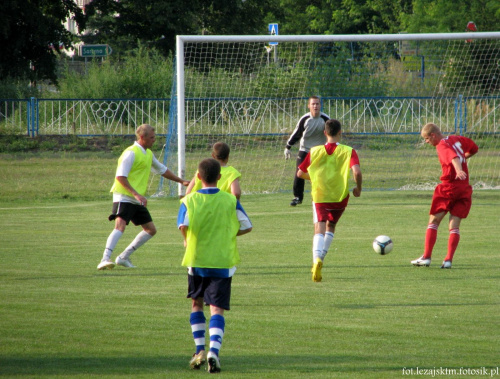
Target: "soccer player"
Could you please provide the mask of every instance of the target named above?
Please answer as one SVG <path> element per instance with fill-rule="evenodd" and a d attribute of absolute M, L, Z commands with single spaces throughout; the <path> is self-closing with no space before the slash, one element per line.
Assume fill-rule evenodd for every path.
<path fill-rule="evenodd" d="M 230 151 L 229 145 L 223 142 L 218 142 L 213 145 L 211 154 L 214 159 L 218 160 L 221 165 L 221 178 L 217 183 L 217 187 L 223 191 L 233 194 L 239 200 L 241 196 L 241 190 L 239 181 L 241 176 L 240 172 L 228 164 Z M 186 190 L 186 194 L 197 191 L 202 188 L 202 183 L 197 174 L 199 173 L 196 173 Z"/>
<path fill-rule="evenodd" d="M 349 190 L 348 183 L 350 170 L 357 186 L 352 190 L 354 197 L 360 197 L 362 189 L 362 176 L 357 153 L 353 148 L 339 143 L 342 135 L 341 125 L 338 120 L 331 119 L 326 122 L 324 133 L 328 142 L 324 145 L 313 147 L 299 166 L 297 175 L 302 178 L 310 180 L 312 185 L 313 215 L 314 227 L 312 280 L 319 283 L 322 279 L 321 270 L 326 255 L 334 237 L 335 228 L 341 217 L 349 201 Z"/>
<path fill-rule="evenodd" d="M 319 97 L 315 96 L 311 96 L 308 100 L 308 106 L 309 112 L 302 116 L 299 120 L 295 129 L 288 140 L 284 151 L 285 159 L 289 160 L 291 154 L 290 149 L 296 142 L 300 140 L 298 156 L 296 162 L 297 169 L 302 162 L 312 147 L 319 145 L 323 145 L 326 141 L 324 134 L 324 129 L 325 123 L 330 117 L 321 111 L 321 103 Z M 289 206 L 295 206 L 302 203 L 304 195 L 304 189 L 305 181 L 296 175 L 294 176 L 293 189 L 294 197 Z"/>
<path fill-rule="evenodd" d="M 221 370 L 219 355 L 225 328 L 224 310 L 230 310 L 231 284 L 233 275 L 240 260 L 235 237 L 248 233 L 252 230 L 252 224 L 236 197 L 217 188 L 221 167 L 217 160 L 209 158 L 200 162 L 197 174 L 202 183 L 202 189 L 191 193 L 182 199 L 178 215 L 178 226 L 184 238 L 185 254 L 181 265 L 188 267 L 188 292 L 187 297 L 192 299 L 190 322 L 196 350 L 190 362 L 190 368 L 199 369 L 208 359 L 208 371 L 213 374 Z M 210 306 L 211 317 L 209 323 L 210 344 L 208 355 L 205 351 L 205 339 L 206 319 L 204 313 L 204 303 Z"/>
<path fill-rule="evenodd" d="M 98 270 L 112 269 L 116 264 L 130 269 L 135 267 L 130 260 L 130 255 L 156 234 L 156 229 L 147 207 L 148 200 L 145 196 L 149 177 L 151 171 L 161 175 L 166 178 L 187 186 L 189 182 L 177 176 L 155 158 L 151 150 L 156 138 L 154 128 L 146 123 L 136 129 L 137 140 L 123 152 L 119 159 L 114 182 L 110 192 L 113 192 L 113 204 L 112 213 L 109 217 L 110 221 L 115 221 L 115 226 L 108 238 L 101 262 L 97 266 Z M 114 263 L 111 259 L 112 253 L 130 221 L 136 225 L 140 225 L 143 229 L 121 254 L 117 256 Z"/>
<path fill-rule="evenodd" d="M 466 137 L 452 135 L 445 137 L 437 125 L 428 122 L 421 130 L 421 135 L 425 142 L 436 147 L 438 156 L 442 169 L 441 183 L 435 187 L 430 210 L 430 217 L 426 232 L 423 255 L 419 258 L 410 262 L 415 266 L 430 266 L 432 253 L 437 237 L 438 226 L 449 211 L 449 229 L 448 252 L 440 268 L 451 269 L 452 261 L 460 239 L 459 227 L 462 219 L 468 216 L 472 202 L 472 188 L 469 183 L 468 167 L 466 160 L 477 153 L 478 147 L 473 140 Z"/>

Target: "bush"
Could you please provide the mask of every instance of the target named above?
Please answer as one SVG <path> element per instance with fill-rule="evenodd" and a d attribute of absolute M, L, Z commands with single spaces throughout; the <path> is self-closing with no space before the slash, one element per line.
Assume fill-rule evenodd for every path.
<path fill-rule="evenodd" d="M 90 98 L 94 99 L 113 98 L 169 98 L 171 93 L 173 70 L 173 57 L 165 58 L 158 51 L 140 46 L 139 48 L 133 51 L 121 61 L 115 61 L 110 58 L 102 62 L 97 59 L 88 64 L 84 74 L 71 70 L 67 67 L 59 81 L 59 90 L 56 98 Z M 52 98 L 55 94 L 47 94 Z"/>
<path fill-rule="evenodd" d="M 30 86 L 30 82 L 28 80 L 7 78 L 0 81 L 0 99 L 26 99 L 31 97 L 35 97 L 39 95 L 39 91 L 35 88 Z"/>

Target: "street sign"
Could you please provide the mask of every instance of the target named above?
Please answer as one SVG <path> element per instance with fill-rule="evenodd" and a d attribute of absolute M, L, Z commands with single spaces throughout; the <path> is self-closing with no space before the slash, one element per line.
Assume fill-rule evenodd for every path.
<path fill-rule="evenodd" d="M 269 24 L 269 34 L 272 36 L 276 35 L 276 37 L 279 33 L 278 28 L 278 24 L 276 23 L 271 23 L 273 24 Z M 278 42 L 269 42 L 269 45 L 278 45 Z"/>
<path fill-rule="evenodd" d="M 104 57 L 109 55 L 113 52 L 110 46 L 106 44 L 97 44 L 95 45 L 80 45 L 79 48 L 79 55 L 82 57 Z"/>

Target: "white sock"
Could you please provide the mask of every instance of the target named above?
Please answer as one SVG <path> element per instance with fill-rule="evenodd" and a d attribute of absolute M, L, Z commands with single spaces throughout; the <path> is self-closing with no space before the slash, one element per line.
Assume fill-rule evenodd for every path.
<path fill-rule="evenodd" d="M 324 244 L 322 252 L 322 256 L 321 257 L 323 261 L 325 257 L 328 252 L 329 249 L 334 237 L 334 233 L 330 232 L 326 232 L 324 238 Z"/>
<path fill-rule="evenodd" d="M 110 234 L 108 238 L 106 243 L 106 247 L 103 254 L 103 260 L 110 260 L 113 251 L 116 245 L 123 234 L 124 233 L 116 229 L 114 229 Z"/>
<path fill-rule="evenodd" d="M 321 259 L 323 249 L 324 241 L 324 235 L 319 233 L 314 235 L 313 240 L 313 264 L 316 258 L 320 258 Z"/>
<path fill-rule="evenodd" d="M 120 254 L 120 258 L 124 259 L 128 259 L 131 254 L 149 240 L 153 237 L 145 231 L 141 231 L 127 248 Z"/>

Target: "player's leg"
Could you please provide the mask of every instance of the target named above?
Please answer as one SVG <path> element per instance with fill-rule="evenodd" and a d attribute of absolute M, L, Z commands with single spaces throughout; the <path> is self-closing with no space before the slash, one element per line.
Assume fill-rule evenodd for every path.
<path fill-rule="evenodd" d="M 442 219 L 443 219 L 447 212 L 438 212 L 440 213 L 430 215 L 429 222 L 427 227 L 426 232 L 424 243 L 424 251 L 423 255 L 419 258 L 410 262 L 415 266 L 430 266 L 433 249 L 437 239 L 438 228 Z"/>
<path fill-rule="evenodd" d="M 111 221 L 114 217 L 115 222 L 115 226 L 113 230 L 108 237 L 101 261 L 96 268 L 99 270 L 103 270 L 110 269 L 114 268 L 115 264 L 111 259 L 112 254 L 119 240 L 123 234 L 125 230 L 127 224 L 126 220 L 118 216 L 116 216 L 115 205 L 113 205 L 113 213 L 110 217 Z M 118 205 L 116 205 L 116 206 L 118 210 Z"/>
<path fill-rule="evenodd" d="M 141 225 L 143 230 L 137 234 L 135 238 L 116 259 L 115 263 L 124 267 L 131 268 L 135 267 L 130 260 L 130 255 L 152 238 L 156 233 L 156 228 L 152 220 L 151 216 L 149 212 L 146 207 L 134 205 L 132 206 L 137 207 L 131 221 L 136 225 Z"/>
<path fill-rule="evenodd" d="M 452 261 L 460 240 L 460 224 L 462 219 L 467 217 L 470 211 L 472 203 L 472 186 L 467 186 L 460 189 L 459 193 L 456 200 L 453 204 L 450 211 L 449 226 L 449 235 L 447 255 L 446 256 L 441 267 L 442 268 L 451 269 Z"/>
<path fill-rule="evenodd" d="M 224 311 L 230 309 L 231 283 L 233 278 L 211 278 L 210 286 L 206 288 L 204 299 L 205 303 L 210 304 L 211 317 L 209 323 L 210 345 L 209 351 L 207 355 L 208 367 L 208 371 L 211 373 L 215 373 L 220 372 L 221 369 L 219 355 L 225 331 L 225 324 Z"/>
<path fill-rule="evenodd" d="M 313 265 L 311 270 L 312 274 L 312 280 L 315 282 L 321 282 L 322 278 L 321 271 L 323 263 L 322 254 L 323 256 L 324 239 L 326 228 L 327 214 L 324 209 L 323 204 L 319 203 L 318 204 L 313 202 L 312 206 L 313 208 L 313 212 L 314 232 L 312 254 L 313 252 Z"/>
<path fill-rule="evenodd" d="M 442 183 L 435 187 L 431 204 L 429 221 L 427 226 L 424 244 L 424 252 L 422 256 L 410 262 L 415 266 L 429 266 L 431 262 L 432 253 L 437 237 L 438 228 L 442 220 L 449 210 L 451 202 L 449 195 L 449 188 Z"/>
<path fill-rule="evenodd" d="M 322 261 L 325 258 L 329 250 L 331 244 L 334 238 L 335 229 L 336 225 L 336 222 L 328 221 L 327 220 L 326 226 L 326 230 L 324 235 L 324 239 L 322 255 Z"/>
<path fill-rule="evenodd" d="M 430 215 L 429 222 L 427 227 L 424 248 L 424 259 L 430 259 L 432 255 L 433 248 L 437 239 L 437 232 L 440 224 L 442 220 L 447 213 L 448 212 L 440 212 L 436 214 Z"/>
<path fill-rule="evenodd" d="M 190 323 L 194 341 L 195 342 L 196 350 L 190 362 L 190 367 L 193 369 L 199 369 L 206 362 L 205 341 L 206 323 L 206 319 L 203 310 L 203 297 L 199 297 L 192 300 L 192 307 L 190 317 Z"/>
<path fill-rule="evenodd" d="M 307 152 L 299 151 L 297 156 L 295 176 L 294 178 L 293 187 L 294 198 L 289 205 L 294 206 L 302 203 L 304 195 L 305 180 L 301 178 L 297 177 L 298 166 L 302 163 L 307 155 Z"/>
<path fill-rule="evenodd" d="M 447 269 L 451 268 L 452 261 L 460 240 L 460 233 L 459 229 L 461 220 L 458 216 L 450 215 L 449 226 L 449 235 L 447 255 L 446 256 L 441 267 Z"/>
<path fill-rule="evenodd" d="M 225 329 L 224 309 L 214 305 L 210 305 L 211 316 L 209 328 L 210 338 L 210 351 L 214 352 L 215 354 L 219 355 L 220 350 Z"/>
<path fill-rule="evenodd" d="M 317 221 L 314 226 L 313 249 L 313 262 L 318 258 L 323 260 L 324 242 L 327 225 L 326 221 Z"/>
<path fill-rule="evenodd" d="M 190 322 L 192 333 L 196 348 L 196 351 L 190 361 L 190 367 L 194 369 L 198 369 L 206 362 L 205 343 L 206 320 L 203 312 L 205 284 L 205 278 L 193 274 L 193 270 L 191 267 L 188 272 L 188 292 L 187 297 L 192 299 L 191 307 Z"/>

